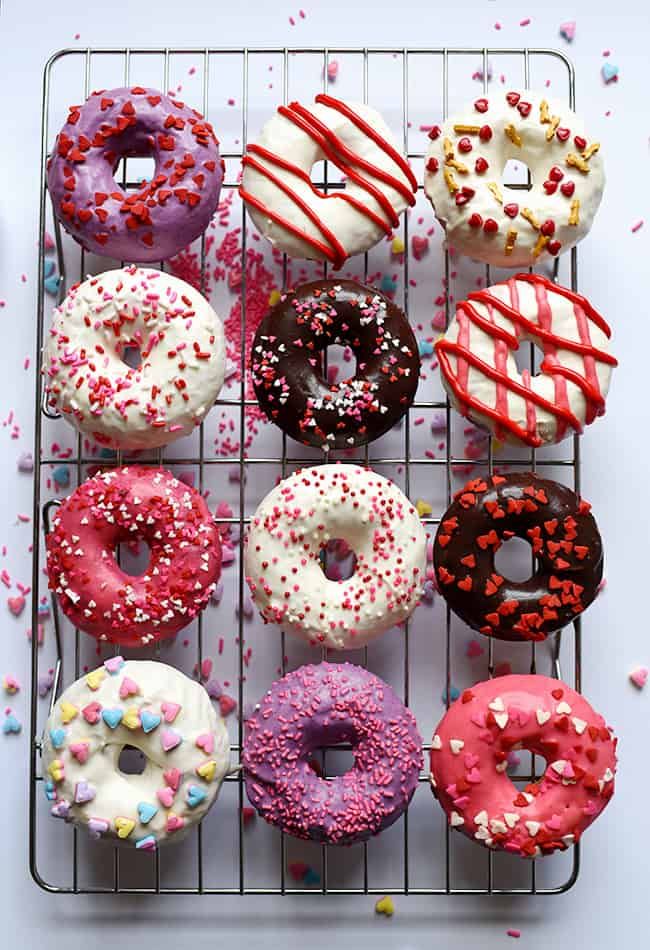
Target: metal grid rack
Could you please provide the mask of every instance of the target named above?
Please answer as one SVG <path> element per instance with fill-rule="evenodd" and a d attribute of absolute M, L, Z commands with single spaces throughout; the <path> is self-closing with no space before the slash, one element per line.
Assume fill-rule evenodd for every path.
<path fill-rule="evenodd" d="M 402 76 L 402 147 L 412 162 L 422 161 L 425 153 L 409 148 L 409 68 L 415 60 L 426 55 L 438 63 L 442 71 L 442 116 L 448 113 L 450 64 L 459 58 L 482 64 L 483 91 L 488 92 L 489 56 L 510 56 L 518 61 L 524 88 L 529 86 L 531 61 L 547 57 L 559 62 L 565 75 L 564 97 L 574 106 L 575 82 L 572 64 L 559 52 L 549 49 L 261 48 L 134 49 L 65 49 L 54 55 L 45 67 L 43 86 L 39 272 L 43 273 L 48 202 L 45 174 L 46 158 L 56 130 L 49 125 L 52 70 L 57 62 L 70 57 L 82 60 L 83 88 L 78 90 L 78 102 L 90 93 L 94 65 L 101 57 L 117 57 L 123 65 L 114 77 L 114 85 L 130 84 L 132 57 L 153 57 L 161 63 L 164 91 L 169 85 L 171 57 L 189 54 L 202 63 L 203 111 L 208 117 L 208 82 L 211 69 L 239 68 L 241 131 L 238 146 L 222 153 L 226 160 L 239 160 L 246 150 L 250 64 L 254 56 L 278 56 L 282 65 L 282 100 L 287 102 L 289 66 L 295 56 L 308 55 L 321 58 L 324 91 L 328 91 L 328 63 L 336 56 L 353 56 L 361 59 L 363 101 L 368 99 L 369 65 L 375 56 L 397 58 Z M 39 652 L 37 637 L 33 635 L 31 654 L 30 869 L 35 881 L 46 890 L 57 893 L 314 894 L 314 888 L 294 884 L 287 876 L 287 841 L 280 835 L 278 882 L 276 886 L 253 887 L 247 882 L 242 807 L 245 803 L 244 785 L 240 769 L 226 779 L 237 784 L 238 822 L 235 886 L 213 887 L 204 882 L 205 833 L 201 825 L 196 832 L 196 885 L 166 887 L 161 880 L 161 865 L 168 857 L 155 852 L 152 884 L 146 886 L 123 884 L 124 851 L 113 847 L 111 885 L 87 885 L 80 880 L 82 856 L 76 828 L 68 832 L 73 836 L 71 882 L 65 885 L 46 880 L 39 867 L 39 820 L 42 786 L 40 766 L 42 715 L 38 704 Z M 328 846 L 321 845 L 321 893 L 326 894 L 555 894 L 567 891 L 578 878 L 579 846 L 573 847 L 571 864 L 561 884 L 541 886 L 535 862 L 520 862 L 516 886 L 495 886 L 494 853 L 486 852 L 484 882 L 477 886 L 453 887 L 451 869 L 453 844 L 448 826 L 443 836 L 442 854 L 431 859 L 444 862 L 444 883 L 434 888 L 412 885 L 409 858 L 409 813 L 402 820 L 401 842 L 403 871 L 399 886 L 370 886 L 369 847 L 363 844 L 362 883 L 358 886 L 332 887 L 328 880 Z M 237 414 L 239 429 L 239 454 L 234 458 L 212 458 L 205 455 L 202 423 L 197 456 L 173 460 L 175 464 L 192 464 L 198 468 L 198 490 L 202 490 L 208 465 L 237 464 L 240 476 L 238 513 L 234 517 L 215 519 L 221 524 L 234 524 L 239 530 L 240 560 L 247 518 L 245 512 L 246 468 L 255 464 L 276 463 L 284 476 L 292 465 L 322 463 L 323 456 L 293 456 L 283 435 L 281 455 L 249 457 L 244 450 L 245 413 L 252 400 L 246 398 L 245 308 L 246 302 L 246 222 L 242 208 L 241 377 L 238 396 L 216 401 Z M 36 341 L 36 381 L 32 630 L 37 631 L 39 594 L 42 580 L 42 544 L 54 500 L 43 500 L 43 466 L 61 461 L 43 454 L 44 417 L 54 418 L 44 404 L 41 376 L 41 350 L 46 322 L 46 303 L 42 289 L 38 301 Z M 452 413 L 448 400 L 416 400 L 411 411 L 444 410 L 447 424 L 446 452 L 443 458 L 414 457 L 407 415 L 403 454 L 370 458 L 367 446 L 360 458 L 369 464 L 403 466 L 404 491 L 409 495 L 413 465 L 443 466 L 447 504 L 451 498 L 454 466 L 471 461 L 454 453 L 450 431 Z M 57 661 L 50 710 L 62 686 L 64 655 L 66 684 L 81 674 L 80 633 L 63 636 L 63 619 L 52 602 Z M 561 456 L 546 457 L 532 450 L 522 458 L 499 458 L 499 464 L 525 465 L 534 470 L 548 465 L 570 471 L 575 490 L 580 491 L 579 440 L 575 437 Z M 238 623 L 238 721 L 232 755 L 238 758 L 243 739 L 244 679 L 245 670 L 243 624 L 244 576 L 240 566 L 237 579 Z M 452 619 L 446 607 L 444 676 L 448 706 L 452 679 Z M 60 276 L 59 301 L 64 297 L 67 284 L 64 237 L 54 221 L 56 252 Z M 403 308 L 409 314 L 409 221 L 405 214 L 401 228 L 406 249 L 403 266 Z M 572 636 L 574 687 L 580 689 L 581 630 L 577 619 Z M 83 468 L 97 459 L 84 457 L 82 438 L 76 435 L 76 452 L 68 462 L 76 471 L 77 484 L 83 480 Z M 409 659 L 409 624 L 404 632 L 403 697 L 408 706 L 412 675 Z M 553 675 L 560 677 L 560 634 L 550 643 Z M 492 473 L 494 448 L 490 439 L 485 457 L 471 462 Z M 204 638 L 201 617 L 197 624 L 196 659 L 200 665 L 204 655 Z M 575 249 L 570 254 L 570 286 L 577 291 L 577 257 Z M 487 638 L 488 675 L 495 672 L 494 642 Z M 536 671 L 540 646 L 530 645 L 529 670 Z M 206 277 L 206 236 L 201 241 L 201 283 Z M 450 255 L 444 251 L 444 277 L 449 289 L 451 268 Z M 85 252 L 80 250 L 77 280 L 86 274 Z M 237 189 L 237 175 L 226 175 L 223 189 Z M 322 181 L 316 184 L 325 189 L 341 186 L 328 181 L 326 162 Z M 516 776 L 522 781 L 535 780 L 535 756 L 528 774 Z M 283 673 L 287 665 L 284 633 L 280 635 Z M 121 177 L 125 188 L 137 184 L 128 180 L 125 161 Z M 442 511 L 424 520 L 433 527 L 439 522 Z M 448 291 L 445 295 L 446 321 L 450 319 L 451 307 Z M 164 464 L 163 451 L 159 451 L 151 464 Z M 286 288 L 288 261 L 284 258 L 282 278 Z M 364 276 L 368 278 L 368 254 L 364 255 Z M 491 283 L 489 266 L 483 270 L 487 285 Z M 474 845 L 473 860 L 484 858 Z M 424 771 L 419 782 L 426 783 L 429 776 Z M 121 452 L 112 464 L 122 464 Z M 529 359 L 534 366 L 533 345 Z"/>

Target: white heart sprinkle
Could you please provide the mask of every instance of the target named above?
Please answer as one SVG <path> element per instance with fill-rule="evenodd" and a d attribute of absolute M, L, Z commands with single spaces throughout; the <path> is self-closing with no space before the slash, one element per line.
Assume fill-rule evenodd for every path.
<path fill-rule="evenodd" d="M 450 819 L 450 823 L 452 827 L 456 827 L 460 826 L 464 824 L 464 818 L 455 811 L 452 811 Z"/>
<path fill-rule="evenodd" d="M 614 776 L 614 775 L 610 768 L 608 767 L 605 772 L 603 776 L 603 781 L 606 782 L 613 780 Z"/>
<path fill-rule="evenodd" d="M 478 840 L 491 841 L 490 833 L 487 827 L 481 827 L 475 832 L 474 837 Z"/>
<path fill-rule="evenodd" d="M 508 761 L 506 760 L 497 764 L 495 767 L 496 771 L 499 772 L 504 772 L 507 770 L 508 766 Z"/>
<path fill-rule="evenodd" d="M 520 816 L 516 813 L 504 813 L 504 817 L 505 821 L 509 828 L 514 828 L 514 827 L 520 819 Z"/>
<path fill-rule="evenodd" d="M 556 712 L 558 715 L 565 714 L 570 714 L 572 710 L 570 706 L 565 702 L 563 701 L 558 704 L 556 708 Z"/>
<path fill-rule="evenodd" d="M 507 834 L 507 827 L 505 823 L 498 819 L 494 819 L 490 821 L 490 829 L 493 834 Z"/>
<path fill-rule="evenodd" d="M 456 755 L 460 754 L 461 750 L 463 749 L 465 744 L 463 740 L 457 739 L 449 739 L 449 744 L 452 754 Z"/>
<path fill-rule="evenodd" d="M 551 767 L 557 774 L 562 775 L 564 771 L 566 764 L 566 760 L 557 760 L 551 764 L 550 768 Z"/>
<path fill-rule="evenodd" d="M 439 735 L 435 734 L 432 741 L 432 750 L 440 750 L 442 746 L 442 742 Z"/>
<path fill-rule="evenodd" d="M 500 729 L 504 729 L 508 722 L 509 717 L 507 711 L 502 713 L 496 713 L 494 717 L 496 722 Z"/>
<path fill-rule="evenodd" d="M 572 720 L 575 730 L 578 735 L 582 735 L 585 730 L 587 725 L 586 721 L 580 719 L 576 717 L 573 717 Z"/>
<path fill-rule="evenodd" d="M 551 718 L 551 713 L 547 711 L 540 708 L 536 712 L 536 716 L 539 726 L 543 725 Z"/>
<path fill-rule="evenodd" d="M 525 825 L 531 837 L 535 837 L 539 831 L 541 826 L 539 822 L 534 821 L 526 821 Z"/>
<path fill-rule="evenodd" d="M 474 818 L 474 823 L 479 826 L 483 825 L 487 825 L 488 821 L 488 815 L 485 809 L 477 814 Z"/>
<path fill-rule="evenodd" d="M 488 708 L 493 711 L 498 712 L 504 712 L 505 708 L 503 701 L 501 697 L 497 697 L 489 704 Z"/>

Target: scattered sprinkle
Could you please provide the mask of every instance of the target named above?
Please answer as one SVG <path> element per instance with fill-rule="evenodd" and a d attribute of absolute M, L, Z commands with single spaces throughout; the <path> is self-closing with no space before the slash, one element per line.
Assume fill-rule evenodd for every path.
<path fill-rule="evenodd" d="M 648 676 L 648 669 L 644 667 L 639 667 L 629 673 L 629 680 L 640 690 L 644 688 L 646 684 Z"/>
<path fill-rule="evenodd" d="M 390 896 L 387 895 L 377 901 L 375 905 L 375 910 L 376 914 L 383 915 L 387 917 L 392 917 L 395 910 L 394 902 Z"/>

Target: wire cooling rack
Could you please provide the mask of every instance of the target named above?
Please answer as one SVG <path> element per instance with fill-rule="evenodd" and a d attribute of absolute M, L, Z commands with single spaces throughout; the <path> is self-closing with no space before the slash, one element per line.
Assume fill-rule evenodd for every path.
<path fill-rule="evenodd" d="M 218 803 L 189 839 L 149 856 L 95 841 L 51 819 L 43 795 L 40 740 L 46 717 L 62 688 L 99 661 L 94 641 L 71 627 L 52 602 L 52 626 L 40 647 L 37 632 L 45 595 L 43 540 L 56 499 L 49 476 L 65 455 L 51 443 L 54 438 L 69 446 L 65 464 L 75 474 L 70 490 L 83 481 L 91 465 L 123 464 L 122 453 L 105 459 L 45 407 L 41 377 L 41 352 L 51 304 L 41 287 L 37 308 L 30 779 L 30 871 L 39 886 L 54 893 L 295 894 L 558 894 L 571 888 L 579 872 L 579 847 L 536 863 L 484 850 L 459 835 L 451 835 L 441 810 L 430 797 L 426 767 L 407 815 L 375 840 L 345 849 L 293 841 L 258 820 L 246 828 L 242 808 L 246 804 L 241 771 L 228 776 Z M 574 69 L 564 55 L 551 49 L 260 48 L 135 49 L 113 48 L 61 50 L 46 64 L 43 83 L 39 266 L 41 274 L 47 261 L 46 229 L 54 230 L 59 302 L 72 282 L 115 265 L 85 253 L 61 231 L 50 210 L 45 173 L 46 157 L 71 102 L 80 102 L 95 88 L 144 83 L 181 95 L 179 77 L 188 83 L 181 96 L 205 113 L 220 135 L 226 166 L 223 195 L 237 188 L 240 161 L 247 144 L 281 100 L 308 99 L 329 87 L 344 99 L 368 101 L 385 114 L 420 180 L 427 141 L 423 122 L 436 123 L 478 91 L 548 85 L 574 107 Z M 270 425 L 245 449 L 247 414 L 255 404 L 246 386 L 247 256 L 258 239 L 234 197 L 239 223 L 241 281 L 237 287 L 241 306 L 239 379 L 226 387 L 214 410 L 239 435 L 237 452 L 215 451 L 207 438 L 210 416 L 195 435 L 145 460 L 177 470 L 191 468 L 201 491 L 230 493 L 232 516 L 214 519 L 234 531 L 236 562 L 226 576 L 225 615 L 208 610 L 172 645 L 136 654 L 160 657 L 181 667 L 203 662 L 214 636 L 206 627 L 230 628 L 228 617 L 236 616 L 236 631 L 222 661 L 239 706 L 230 728 L 234 763 L 239 759 L 247 704 L 259 698 L 275 676 L 315 656 L 247 615 L 242 558 L 244 532 L 252 511 L 278 478 L 303 465 L 324 462 L 324 456 L 288 440 Z M 431 498 L 433 511 L 423 520 L 432 533 L 468 465 L 479 472 L 507 466 L 538 470 L 580 489 L 579 440 L 543 450 L 508 450 L 507 457 L 488 439 L 478 457 L 465 451 L 453 431 L 462 422 L 452 411 L 434 372 L 430 372 L 400 430 L 359 451 L 330 452 L 329 459 L 362 461 L 395 479 L 409 497 Z M 455 678 L 468 674 L 474 681 L 499 673 L 500 662 L 511 661 L 520 671 L 560 673 L 560 635 L 543 645 L 515 645 L 483 640 L 484 660 L 461 674 L 468 632 L 440 601 L 433 609 L 420 606 L 408 625 L 344 659 L 365 664 L 390 681 L 416 713 L 421 733 L 428 738 L 451 697 Z M 405 251 L 387 265 L 397 271 L 396 296 L 420 333 L 433 311 L 431 282 L 443 282 L 446 322 L 453 309 L 453 293 L 479 279 L 490 285 L 501 275 L 445 252 L 438 228 L 424 264 L 413 252 L 408 229 L 434 219 L 420 189 L 417 206 L 401 223 Z M 562 645 L 564 678 L 580 690 L 581 633 L 578 619 Z M 423 449 L 421 422 L 442 413 L 447 430 L 435 453 Z M 554 269 L 553 277 L 577 290 L 576 249 Z M 344 747 L 322 750 L 325 777 L 345 771 Z M 210 264 L 205 234 L 196 248 L 201 287 L 207 293 Z M 522 784 L 540 775 L 539 762 L 531 755 L 511 777 Z M 376 278 L 377 261 L 370 252 L 355 262 L 359 279 Z M 526 170 L 505 170 L 504 185 L 524 189 L 530 185 Z M 297 272 L 286 257 L 277 266 L 277 287 L 286 288 Z M 124 187 L 137 187 L 137 160 L 131 159 L 120 169 Z M 325 162 L 316 185 L 327 190 L 342 186 Z M 39 682 L 48 669 L 54 680 L 49 703 L 39 698 Z M 327 276 L 327 265 L 313 265 L 299 276 Z M 295 881 L 296 861 L 310 868 L 309 876 Z M 251 643 L 255 643 L 256 671 L 249 664 Z M 536 353 L 531 345 L 528 365 L 534 370 Z"/>

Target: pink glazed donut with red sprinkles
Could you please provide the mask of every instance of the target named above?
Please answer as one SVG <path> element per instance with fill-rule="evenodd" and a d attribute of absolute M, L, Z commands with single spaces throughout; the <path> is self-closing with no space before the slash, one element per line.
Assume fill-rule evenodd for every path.
<path fill-rule="evenodd" d="M 221 545 L 218 529 L 202 496 L 165 470 L 138 466 L 128 466 L 99 474 L 85 481 L 60 506 L 46 540 L 49 586 L 56 594 L 62 609 L 74 625 L 102 641 L 133 647 L 144 646 L 171 636 L 189 624 L 207 604 L 219 578 L 221 567 Z M 149 565 L 140 576 L 132 576 L 123 571 L 115 557 L 120 542 L 144 541 L 150 549 Z"/>
<path fill-rule="evenodd" d="M 614 791 L 617 741 L 603 719 L 582 696 L 560 681 L 539 675 L 508 675 L 479 683 L 464 691 L 442 719 L 432 740 L 430 780 L 433 792 L 447 814 L 451 827 L 488 847 L 532 858 L 565 849 L 578 842 L 583 832 L 605 808 Z M 543 757 L 548 764 L 542 777 L 519 790 L 506 772 L 509 752 L 523 748 Z"/>
<path fill-rule="evenodd" d="M 406 809 L 417 786 L 422 765 L 422 743 L 413 714 L 406 708 L 389 685 L 363 668 L 350 664 L 324 663 L 300 667 L 273 684 L 247 722 L 242 759 L 248 799 L 266 821 L 299 838 L 341 845 L 365 840 L 393 824 Z M 351 743 L 355 763 L 347 773 L 328 779 L 317 774 L 312 765 L 312 754 L 323 746 Z"/>

